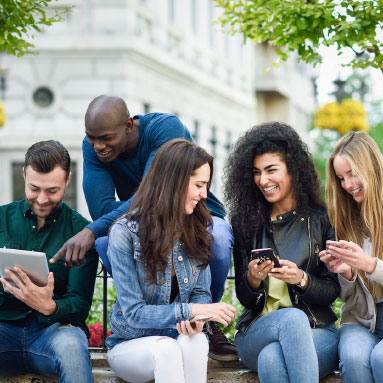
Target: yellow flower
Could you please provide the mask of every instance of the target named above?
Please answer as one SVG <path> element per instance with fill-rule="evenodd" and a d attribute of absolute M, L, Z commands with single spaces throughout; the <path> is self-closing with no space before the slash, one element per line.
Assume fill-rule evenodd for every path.
<path fill-rule="evenodd" d="M 4 105 L 0 99 L 0 127 L 1 127 L 5 124 L 6 120 L 6 116 L 5 112 Z"/>
<path fill-rule="evenodd" d="M 340 122 L 339 119 L 340 105 L 336 102 L 332 103 L 329 103 L 318 109 L 315 115 L 315 126 L 324 129 L 330 129 L 337 130 Z"/>
<path fill-rule="evenodd" d="M 326 104 L 317 110 L 315 116 L 315 126 L 324 129 L 330 129 L 337 130 L 342 135 L 351 130 L 358 130 L 369 131 L 369 125 L 366 119 L 367 113 L 364 108 L 362 102 L 350 99 L 344 99 L 341 104 L 335 102 Z"/>

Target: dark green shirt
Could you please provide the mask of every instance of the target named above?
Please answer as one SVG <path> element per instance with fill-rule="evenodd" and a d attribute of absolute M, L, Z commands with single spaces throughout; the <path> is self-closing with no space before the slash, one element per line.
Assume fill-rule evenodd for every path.
<path fill-rule="evenodd" d="M 64 203 L 49 217 L 45 219 L 45 225 L 38 230 L 36 217 L 25 200 L 0 206 L 0 247 L 46 252 L 48 261 L 60 249 L 64 242 L 76 234 L 89 224 L 87 220 Z M 53 264 L 49 264 L 49 268 L 54 274 L 54 299 L 57 305 L 57 311 L 52 315 L 47 317 L 36 311 L 37 322 L 50 324 L 56 322 L 67 323 L 81 327 L 88 333 L 85 321 L 88 315 L 91 305 L 98 262 L 98 256 L 93 247 L 87 252 L 85 263 L 78 267 L 68 268 L 64 265 L 64 259 L 60 259 Z M 23 318 L 34 310 L 16 298 L 12 294 L 6 293 L 0 286 L 0 320 L 14 320 Z"/>

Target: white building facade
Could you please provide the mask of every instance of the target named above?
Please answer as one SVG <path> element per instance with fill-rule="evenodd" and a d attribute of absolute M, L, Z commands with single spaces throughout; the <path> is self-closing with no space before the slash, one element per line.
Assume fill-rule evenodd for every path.
<path fill-rule="evenodd" d="M 75 175 L 69 195 L 71 204 L 85 216 L 89 216 L 82 190 L 82 159 L 81 146 L 84 135 L 84 113 L 92 99 L 102 94 L 113 94 L 125 99 L 132 115 L 153 112 L 175 113 L 187 126 L 198 143 L 215 157 L 214 192 L 221 197 L 221 175 L 231 144 L 245 130 L 256 123 L 265 120 L 282 120 L 291 124 L 304 134 L 306 119 L 313 112 L 314 98 L 310 77 L 294 68 L 294 97 L 281 90 L 276 82 L 272 95 L 288 99 L 288 106 L 279 107 L 270 97 L 270 88 L 275 80 L 264 80 L 263 63 L 267 59 L 259 49 L 250 44 L 243 45 L 241 37 L 224 34 L 212 22 L 220 14 L 211 0 L 59 0 L 53 7 L 60 10 L 67 6 L 73 6 L 62 22 L 48 28 L 33 40 L 40 55 L 19 58 L 3 57 L 8 69 L 4 102 L 8 120 L 0 130 L 0 169 L 3 181 L 0 185 L 0 205 L 23 197 L 21 167 L 26 149 L 35 142 L 48 139 L 60 140 L 69 149 L 74 165 Z"/>

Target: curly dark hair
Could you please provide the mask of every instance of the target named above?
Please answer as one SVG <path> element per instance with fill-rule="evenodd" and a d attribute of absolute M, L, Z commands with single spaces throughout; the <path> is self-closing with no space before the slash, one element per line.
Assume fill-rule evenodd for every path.
<path fill-rule="evenodd" d="M 270 217 L 270 205 L 254 182 L 253 168 L 253 161 L 256 156 L 268 153 L 280 153 L 290 175 L 293 189 L 293 195 L 296 201 L 296 209 L 299 214 L 308 215 L 311 207 L 325 205 L 320 195 L 319 180 L 312 159 L 307 146 L 292 127 L 279 122 L 267 122 L 253 127 L 242 135 L 235 144 L 230 154 L 224 174 L 224 194 L 232 225 L 236 232 L 239 232 L 244 239 L 249 239 L 261 230 Z"/>

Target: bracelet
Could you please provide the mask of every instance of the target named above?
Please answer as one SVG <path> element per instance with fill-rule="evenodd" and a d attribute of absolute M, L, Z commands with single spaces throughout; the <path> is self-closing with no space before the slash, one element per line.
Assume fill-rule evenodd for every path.
<path fill-rule="evenodd" d="M 296 285 L 300 287 L 304 287 L 306 285 L 308 278 L 307 273 L 303 270 L 302 269 L 303 275 L 303 276 L 300 282 L 299 281 Z"/>
<path fill-rule="evenodd" d="M 180 307 L 181 319 L 184 320 L 185 319 L 183 309 L 183 303 L 180 303 Z"/>

